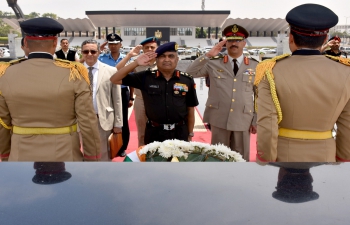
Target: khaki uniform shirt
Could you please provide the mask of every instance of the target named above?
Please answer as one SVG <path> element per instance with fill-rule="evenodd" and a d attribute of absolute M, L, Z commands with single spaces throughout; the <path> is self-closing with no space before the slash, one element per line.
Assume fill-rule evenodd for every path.
<path fill-rule="evenodd" d="M 79 121 L 79 127 L 82 134 L 84 149 L 84 158 L 80 148 L 80 142 L 77 132 L 55 135 L 47 135 L 43 134 L 37 135 L 29 135 L 11 134 L 11 132 L 0 125 L 0 156 L 2 160 L 17 161 L 69 161 L 98 160 L 100 156 L 100 143 L 98 130 L 97 119 L 93 109 L 91 92 L 88 83 L 82 78 L 69 81 L 70 69 L 59 67 L 55 65 L 53 60 L 48 58 L 32 58 L 18 64 L 10 66 L 2 77 L 0 77 L 0 118 L 8 125 L 13 125 L 21 127 L 38 128 L 42 127 L 49 128 L 55 128 L 71 126 Z"/>
<path fill-rule="evenodd" d="M 206 105 L 203 121 L 209 123 L 214 126 L 231 131 L 248 131 L 251 125 L 255 125 L 256 121 L 256 115 L 254 110 L 253 97 L 253 85 L 255 77 L 255 68 L 258 62 L 250 59 L 248 65 L 243 62 L 240 66 L 236 76 L 234 75 L 232 66 L 229 61 L 225 63 L 223 58 L 211 60 L 204 56 L 201 56 L 194 61 L 185 71 L 194 77 L 210 77 L 210 85 L 209 96 Z"/>
<path fill-rule="evenodd" d="M 318 162 L 335 161 L 337 156 L 339 160 L 350 160 L 350 68 L 340 63 L 336 62 L 321 55 L 310 55 L 312 52 L 305 50 L 300 52 L 300 49 L 290 57 L 281 60 L 277 62 L 273 70 L 278 98 L 280 103 L 283 117 L 281 122 L 277 125 L 277 113 L 271 97 L 270 86 L 266 78 L 261 81 L 258 87 L 258 96 L 257 100 L 258 112 L 258 124 L 257 147 L 258 153 L 257 158 L 263 161 L 298 162 Z M 336 122 L 338 128 L 336 140 L 332 138 L 321 140 L 308 140 L 287 138 L 278 136 L 278 127 L 296 130 L 311 131 L 330 131 Z"/>

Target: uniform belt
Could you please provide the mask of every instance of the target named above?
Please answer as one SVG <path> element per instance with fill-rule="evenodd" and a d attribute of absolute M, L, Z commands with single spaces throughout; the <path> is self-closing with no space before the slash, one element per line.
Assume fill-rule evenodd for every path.
<path fill-rule="evenodd" d="M 312 131 L 296 130 L 284 128 L 279 128 L 279 136 L 284 137 L 298 139 L 302 139 L 321 140 L 328 139 L 333 137 L 332 135 L 332 131 Z"/>
<path fill-rule="evenodd" d="M 29 135 L 51 134 L 66 134 L 74 132 L 78 131 L 77 130 L 77 124 L 73 124 L 75 125 L 65 127 L 53 128 L 38 127 L 38 128 L 25 127 L 13 126 L 13 132 L 14 134 Z"/>
<path fill-rule="evenodd" d="M 175 128 L 175 126 L 184 125 L 185 123 L 184 121 L 178 122 L 180 123 L 166 124 L 160 124 L 156 122 L 152 121 L 149 120 L 148 122 L 154 127 L 159 127 L 163 126 L 163 129 L 166 130 L 174 130 Z"/>

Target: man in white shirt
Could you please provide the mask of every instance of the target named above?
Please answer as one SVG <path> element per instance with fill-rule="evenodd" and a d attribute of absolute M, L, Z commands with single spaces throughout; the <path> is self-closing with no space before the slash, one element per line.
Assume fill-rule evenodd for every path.
<path fill-rule="evenodd" d="M 93 99 L 93 104 L 95 112 L 99 122 L 98 124 L 101 142 L 101 161 L 109 161 L 110 157 L 108 138 L 112 132 L 115 133 L 121 133 L 123 124 L 122 113 L 122 102 L 120 85 L 115 85 L 110 82 L 110 77 L 117 72 L 117 69 L 99 61 L 98 59 L 99 53 L 99 47 L 96 40 L 87 40 L 83 42 L 81 47 L 84 61 L 84 64 L 88 70 Z M 84 126 L 84 124 L 79 124 L 79 126 Z"/>
<path fill-rule="evenodd" d="M 61 50 L 55 52 L 54 56 L 55 60 L 57 58 L 65 60 L 74 61 L 80 62 L 80 58 L 76 51 L 69 49 L 69 43 L 67 39 L 61 39 L 60 43 L 61 49 Z"/>

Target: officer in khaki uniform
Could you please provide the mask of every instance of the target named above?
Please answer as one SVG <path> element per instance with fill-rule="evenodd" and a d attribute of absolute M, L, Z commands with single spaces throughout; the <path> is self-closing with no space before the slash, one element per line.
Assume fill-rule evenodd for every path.
<path fill-rule="evenodd" d="M 350 67 L 342 64 L 350 65 L 349 59 L 321 55 L 320 51 L 322 44 L 326 42 L 329 29 L 337 24 L 338 16 L 328 8 L 315 4 L 304 4 L 294 8 L 287 14 L 286 19 L 290 25 L 289 46 L 292 52 L 292 56 L 286 55 L 278 56 L 270 60 L 265 60 L 257 66 L 255 83 L 258 87 L 257 107 L 258 121 L 257 150 L 257 160 L 262 161 L 299 162 L 323 162 L 350 161 Z M 338 128 L 336 140 L 332 137 L 332 128 L 336 122 Z"/>
<path fill-rule="evenodd" d="M 256 133 L 256 115 L 254 110 L 253 97 L 253 84 L 255 76 L 255 68 L 258 62 L 243 55 L 243 49 L 246 44 L 245 40 L 249 34 L 244 28 L 236 24 L 224 28 L 223 34 L 226 38 L 226 40 L 221 41 L 203 56 L 198 58 L 190 65 L 186 71 L 194 77 L 209 77 L 211 83 L 203 121 L 211 124 L 212 138 L 211 143 L 216 144 L 221 143 L 242 154 L 243 158 L 249 162 L 250 140 L 250 133 Z M 215 57 L 226 43 L 227 55 L 220 57 Z"/>
<path fill-rule="evenodd" d="M 82 64 L 63 60 L 53 60 L 53 54 L 57 44 L 57 34 L 63 30 L 63 26 L 55 20 L 43 17 L 25 21 L 19 24 L 26 35 L 24 42 L 25 46 L 29 48 L 30 52 L 27 60 L 23 59 L 13 62 L 0 64 L 0 160 L 5 161 L 81 161 L 85 160 L 92 161 L 100 160 L 100 143 L 96 116 L 93 109 L 91 91 L 89 87 L 87 70 Z M 82 134 L 84 147 L 84 155 L 80 150 L 80 144 L 77 132 L 77 121 L 79 121 L 79 126 Z"/>
<path fill-rule="evenodd" d="M 131 96 L 130 100 L 134 100 L 134 107 L 135 117 L 138 133 L 138 146 L 144 146 L 144 140 L 145 134 L 146 124 L 148 120 L 145 109 L 142 93 L 140 89 L 134 88 L 135 100 Z M 117 64 L 117 68 L 118 70 L 127 65 L 133 62 L 134 60 L 130 61 L 131 57 L 138 56 L 142 47 L 143 53 L 151 52 L 155 52 L 158 46 L 157 41 L 159 40 L 155 37 L 149 37 L 142 41 L 139 45 L 134 48 L 128 53 L 124 59 Z M 146 66 L 139 66 L 135 68 L 134 72 L 139 72 L 147 70 L 157 70 L 156 60 L 152 59 Z"/>

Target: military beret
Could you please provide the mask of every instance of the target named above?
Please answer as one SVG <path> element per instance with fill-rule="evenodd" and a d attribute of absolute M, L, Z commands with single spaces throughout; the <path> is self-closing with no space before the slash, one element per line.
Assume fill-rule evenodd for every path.
<path fill-rule="evenodd" d="M 286 16 L 286 21 L 291 25 L 291 30 L 298 34 L 306 36 L 325 36 L 328 32 L 331 27 L 335 26 L 338 22 L 338 17 L 333 11 L 328 8 L 321 5 L 315 4 L 304 4 L 296 7 L 289 11 Z"/>
<path fill-rule="evenodd" d="M 140 41 L 140 45 L 144 45 L 148 43 L 158 42 L 157 41 L 159 40 L 155 37 L 150 37 L 148 38 L 147 38 L 141 42 Z"/>
<path fill-rule="evenodd" d="M 157 57 L 161 55 L 166 52 L 170 51 L 171 52 L 176 52 L 178 48 L 178 46 L 176 42 L 169 42 L 164 44 L 160 46 L 159 46 L 155 52 L 156 54 L 157 52 Z"/>
<path fill-rule="evenodd" d="M 249 35 L 249 34 L 246 29 L 241 26 L 237 25 L 238 24 L 234 24 L 229 26 L 228 26 L 223 30 L 222 35 L 226 37 L 227 40 L 234 40 L 234 39 L 238 40 L 242 40 L 248 37 Z"/>
<path fill-rule="evenodd" d="M 328 41 L 334 40 L 337 41 L 341 42 L 341 41 L 340 37 L 336 36 L 332 36 L 334 37 L 331 37 Z"/>
<path fill-rule="evenodd" d="M 31 37 L 35 39 L 51 39 L 63 31 L 64 27 L 57 21 L 53 19 L 45 17 L 39 17 L 41 18 L 36 18 L 27 20 L 20 23 L 20 26 L 24 33 L 25 33 L 26 37 Z"/>
<path fill-rule="evenodd" d="M 112 44 L 114 43 L 115 44 L 119 43 L 123 41 L 121 37 L 118 35 L 114 33 L 112 33 L 108 35 L 107 38 L 108 43 L 112 43 Z"/>

